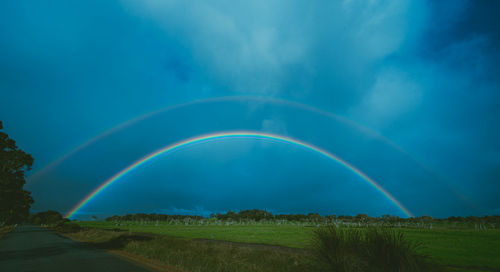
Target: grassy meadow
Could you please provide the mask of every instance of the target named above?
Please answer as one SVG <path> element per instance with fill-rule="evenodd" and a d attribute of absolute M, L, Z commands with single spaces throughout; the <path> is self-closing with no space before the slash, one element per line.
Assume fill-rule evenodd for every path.
<path fill-rule="evenodd" d="M 217 224 L 170 224 L 166 222 L 123 222 L 119 223 L 100 221 L 79 221 L 79 225 L 85 228 L 107 230 L 112 230 L 116 233 L 146 233 L 153 234 L 164 239 L 175 239 L 169 242 L 176 241 L 176 237 L 189 243 L 195 243 L 211 241 L 225 241 L 256 245 L 274 245 L 292 249 L 291 251 L 279 250 L 283 255 L 276 258 L 285 260 L 290 257 L 290 251 L 295 254 L 293 258 L 303 258 L 302 252 L 306 252 L 312 247 L 311 243 L 314 231 L 317 227 L 310 224 L 278 224 L 272 223 L 230 224 L 225 223 Z M 422 243 L 419 252 L 429 256 L 436 262 L 443 265 L 450 271 L 500 271 L 500 230 L 496 229 L 478 230 L 471 228 L 455 228 L 438 225 L 431 229 L 427 228 L 396 228 L 403 233 L 409 241 Z M 144 244 L 134 242 L 128 245 L 128 250 L 137 253 L 147 250 Z M 185 244 L 184 249 L 195 250 L 200 250 L 201 245 Z M 266 246 L 262 246 L 262 250 L 266 251 Z M 245 253 L 253 256 L 249 250 Z M 237 247 L 240 252 L 243 247 Z M 303 267 L 301 269 L 305 271 L 308 269 Z M 153 243 L 162 243 L 157 240 Z"/>

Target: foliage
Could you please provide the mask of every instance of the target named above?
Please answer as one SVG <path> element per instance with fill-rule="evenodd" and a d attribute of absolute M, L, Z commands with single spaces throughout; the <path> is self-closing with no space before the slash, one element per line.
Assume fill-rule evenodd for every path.
<path fill-rule="evenodd" d="M 25 171 L 30 170 L 33 163 L 33 157 L 17 147 L 15 141 L 9 137 L 6 133 L 0 131 L 0 225 L 5 224 L 13 224 L 22 222 L 28 217 L 31 204 L 34 202 L 29 192 L 23 189 L 25 183 Z M 4 128 L 0 120 L 0 129 Z"/>
<path fill-rule="evenodd" d="M 81 231 L 82 228 L 77 223 L 69 222 L 65 222 L 65 223 L 57 225 L 52 229 L 54 230 L 61 233 L 75 233 Z"/>
<path fill-rule="evenodd" d="M 253 209 L 251 210 L 244 210 L 237 212 L 229 211 L 226 213 L 218 213 L 209 215 L 211 219 L 226 221 L 256 221 L 258 222 L 268 220 L 281 220 L 303 222 L 330 222 L 335 219 L 335 215 L 327 216 L 322 216 L 317 213 L 301 214 L 280 214 L 274 215 L 270 212 L 263 210 Z M 106 218 L 106 221 L 118 222 L 123 221 L 160 221 L 183 220 L 199 220 L 206 219 L 201 216 L 189 215 L 178 215 L 156 214 L 155 213 L 151 214 L 137 213 L 139 214 L 129 214 L 122 216 L 116 215 Z"/>
<path fill-rule="evenodd" d="M 343 272 L 360 271 L 365 271 L 368 267 L 368 263 L 366 260 L 366 254 L 365 245 L 360 230 L 356 229 L 340 229 L 333 226 L 317 229 L 314 233 L 314 247 L 316 255 L 319 261 L 323 263 L 333 271 Z"/>
<path fill-rule="evenodd" d="M 199 220 L 204 218 L 202 216 L 180 215 L 178 215 L 154 214 L 156 213 L 150 214 L 139 213 L 137 214 L 129 214 L 122 216 L 115 215 L 111 217 L 106 218 L 106 221 L 110 222 L 131 221 L 160 221 L 181 220 L 189 219 L 192 220 Z"/>
<path fill-rule="evenodd" d="M 417 251 L 419 244 L 408 241 L 405 237 L 403 232 L 398 232 L 392 229 L 370 227 L 363 231 L 355 228 L 340 228 L 333 225 L 317 229 L 314 233 L 314 250 L 319 261 L 325 264 L 329 271 L 349 272 L 358 271 L 393 271 L 397 272 L 402 271 L 442 271 L 441 267 L 432 263 L 428 257 L 421 254 Z"/>
<path fill-rule="evenodd" d="M 48 211 L 42 212 L 35 214 L 30 215 L 29 220 L 29 222 L 38 225 L 51 226 L 55 226 L 63 224 L 67 222 L 69 222 L 69 220 L 63 217 L 59 212 L 50 210 Z"/>
<path fill-rule="evenodd" d="M 230 211 L 226 213 L 221 213 L 211 214 L 209 220 L 236 222 L 261 222 L 270 221 L 297 222 L 319 224 L 328 224 L 340 222 L 357 224 L 357 226 L 366 225 L 380 224 L 388 226 L 427 226 L 431 224 L 456 223 L 467 223 L 474 227 L 474 224 L 489 224 L 488 228 L 500 228 L 500 216 L 488 216 L 478 217 L 474 216 L 462 217 L 457 217 L 453 216 L 440 219 L 425 215 L 420 217 L 402 218 L 390 215 L 383 215 L 379 217 L 371 217 L 365 214 L 359 214 L 355 216 L 345 215 L 321 215 L 317 213 L 299 214 L 275 214 L 265 210 L 253 209 L 251 210 L 242 210 L 238 212 Z M 180 215 L 176 214 L 172 215 L 152 213 L 154 214 L 137 213 L 139 214 L 128 214 L 123 216 L 115 215 L 106 219 L 106 221 L 118 222 L 129 221 L 158 221 L 162 222 L 175 220 L 190 221 L 208 220 L 202 216 L 190 215 Z"/>
<path fill-rule="evenodd" d="M 31 214 L 29 217 L 29 222 L 33 224 L 48 227 L 58 232 L 65 233 L 72 233 L 80 231 L 81 229 L 80 225 L 70 221 L 69 219 L 63 217 L 59 212 L 50 210 L 48 211 L 42 212 L 35 214 Z"/>
<path fill-rule="evenodd" d="M 395 229 L 383 228 L 377 228 L 369 227 L 365 233 L 365 242 L 367 246 L 367 255 L 369 259 L 370 266 L 378 268 L 379 271 L 442 271 L 442 268 L 432 263 L 429 257 L 420 253 L 419 249 L 423 244 L 419 242 L 413 242 L 407 239 L 406 238 L 404 232 L 393 230 Z"/>

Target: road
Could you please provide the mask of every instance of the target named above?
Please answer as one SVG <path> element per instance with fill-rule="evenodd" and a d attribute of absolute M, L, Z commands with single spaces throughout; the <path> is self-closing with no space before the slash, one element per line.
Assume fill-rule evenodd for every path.
<path fill-rule="evenodd" d="M 97 249 L 89 245 L 71 240 L 61 236 L 43 228 L 31 225 L 21 225 L 11 232 L 0 238 L 0 272 L 7 272 L 13 271 L 17 272 L 48 271 L 52 272 L 59 271 L 69 271 L 73 272 L 86 271 L 126 272 L 130 271 L 145 272 L 152 272 L 148 269 L 102 250 Z"/>

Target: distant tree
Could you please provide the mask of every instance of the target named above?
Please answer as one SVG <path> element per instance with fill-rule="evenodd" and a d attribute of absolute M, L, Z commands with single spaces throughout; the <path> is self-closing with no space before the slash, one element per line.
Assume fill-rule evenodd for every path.
<path fill-rule="evenodd" d="M 339 218 L 337 219 L 346 220 L 352 220 L 353 217 L 348 215 L 341 215 L 337 217 Z"/>
<path fill-rule="evenodd" d="M 401 218 L 397 217 L 399 216 L 386 215 L 382 215 L 381 219 L 384 223 L 388 223 L 393 224 L 401 221 Z"/>
<path fill-rule="evenodd" d="M 321 215 L 320 215 L 317 213 L 309 213 L 307 216 L 308 221 L 316 223 L 320 222 L 322 219 Z"/>
<path fill-rule="evenodd" d="M 476 223 L 481 220 L 480 219 L 480 218 L 476 216 L 467 216 L 465 219 L 466 222 L 472 223 Z"/>
<path fill-rule="evenodd" d="M 41 225 L 48 225 L 50 226 L 61 225 L 67 222 L 69 222 L 69 220 L 63 217 L 59 212 L 50 210 L 49 211 L 41 212 L 36 214 L 32 214 L 29 219 L 31 219 L 29 221 L 34 224 Z"/>
<path fill-rule="evenodd" d="M 365 214 L 358 214 L 354 219 L 356 222 L 365 223 L 369 221 L 370 217 Z"/>
<path fill-rule="evenodd" d="M 34 202 L 29 192 L 23 189 L 25 182 L 25 171 L 30 170 L 34 160 L 32 156 L 26 153 L 17 147 L 15 141 L 9 137 L 6 133 L 0 131 L 0 224 L 10 224 L 19 223 L 28 218 L 30 206 Z M 4 128 L 0 120 L 0 130 Z"/>
<path fill-rule="evenodd" d="M 114 216 L 106 218 L 106 221 L 111 222 L 119 222 L 121 219 L 121 217 L 117 215 L 114 215 Z"/>
<path fill-rule="evenodd" d="M 244 210 L 239 212 L 238 214 L 239 218 L 249 220 L 261 221 L 262 220 L 269 220 L 274 218 L 273 214 L 264 210 L 252 209 L 254 210 Z"/>
<path fill-rule="evenodd" d="M 434 221 L 434 218 L 431 216 L 427 215 L 423 215 L 421 218 L 421 221 L 426 223 L 430 223 Z"/>

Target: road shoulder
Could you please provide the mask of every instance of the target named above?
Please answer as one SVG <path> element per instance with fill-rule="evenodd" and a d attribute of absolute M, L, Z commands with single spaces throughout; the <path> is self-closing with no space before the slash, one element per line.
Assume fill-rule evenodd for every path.
<path fill-rule="evenodd" d="M 70 233 L 66 233 L 54 232 L 61 236 L 74 241 L 87 244 L 92 246 L 96 246 L 97 248 L 105 251 L 127 261 L 147 268 L 153 271 L 160 272 L 187 272 L 187 271 L 164 263 L 160 261 L 133 254 L 129 252 L 108 246 L 110 248 L 102 247 L 103 242 L 97 241 L 97 242 L 91 238 L 86 239 L 82 239 L 82 237 L 77 237 Z"/>

